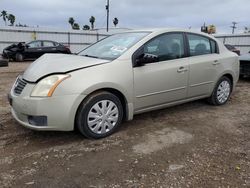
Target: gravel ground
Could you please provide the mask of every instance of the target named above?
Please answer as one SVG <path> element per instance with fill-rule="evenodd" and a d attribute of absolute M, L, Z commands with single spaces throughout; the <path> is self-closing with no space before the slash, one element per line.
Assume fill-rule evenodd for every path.
<path fill-rule="evenodd" d="M 17 75 L 27 67 L 30 63 L 10 63 L 9 67 L 0 69 L 0 187 L 105 187 L 226 187 L 250 187 L 250 79 L 240 80 L 230 100 L 226 105 L 218 107 L 210 106 L 203 100 L 189 103 L 166 109 L 143 114 L 135 116 L 133 121 L 123 123 L 120 130 L 110 137 L 99 140 L 88 140 L 84 138 L 77 132 L 37 132 L 26 129 L 15 122 L 11 116 L 6 96 Z"/>

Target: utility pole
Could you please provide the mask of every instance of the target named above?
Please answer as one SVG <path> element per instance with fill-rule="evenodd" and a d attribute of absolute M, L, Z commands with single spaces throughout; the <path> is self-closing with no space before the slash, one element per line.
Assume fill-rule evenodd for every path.
<path fill-rule="evenodd" d="M 107 9 L 107 25 L 106 30 L 108 33 L 109 27 L 109 0 L 107 0 L 106 11 Z"/>
<path fill-rule="evenodd" d="M 236 25 L 237 24 L 239 23 L 236 22 L 232 22 L 233 25 L 229 27 L 233 28 L 232 29 L 232 34 L 234 34 L 234 30 L 237 28 Z"/>

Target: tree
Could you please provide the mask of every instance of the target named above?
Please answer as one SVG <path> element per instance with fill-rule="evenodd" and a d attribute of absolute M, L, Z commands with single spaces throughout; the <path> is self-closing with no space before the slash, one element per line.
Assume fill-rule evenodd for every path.
<path fill-rule="evenodd" d="M 73 17 L 70 17 L 68 21 L 72 28 L 73 30 L 73 26 L 75 22 L 75 21 Z"/>
<path fill-rule="evenodd" d="M 118 18 L 115 17 L 113 20 L 113 23 L 116 28 L 116 24 L 117 25 L 119 21 Z"/>
<path fill-rule="evenodd" d="M 5 21 L 5 25 L 6 27 L 6 23 L 7 15 L 8 17 L 7 11 L 3 10 L 2 12 L 1 10 L 1 14 L 0 17 L 3 17 L 4 23 Z"/>
<path fill-rule="evenodd" d="M 83 30 L 90 30 L 90 26 L 88 25 L 84 25 L 83 28 Z"/>
<path fill-rule="evenodd" d="M 93 16 L 91 16 L 89 20 L 89 21 L 91 24 L 91 28 L 93 31 L 94 27 L 95 17 Z"/>
<path fill-rule="evenodd" d="M 15 21 L 15 16 L 13 14 L 9 14 L 7 18 L 11 25 L 12 27 L 14 25 Z"/>
<path fill-rule="evenodd" d="M 72 27 L 72 29 L 77 30 L 81 29 L 80 28 L 79 24 L 78 23 L 74 23 Z"/>

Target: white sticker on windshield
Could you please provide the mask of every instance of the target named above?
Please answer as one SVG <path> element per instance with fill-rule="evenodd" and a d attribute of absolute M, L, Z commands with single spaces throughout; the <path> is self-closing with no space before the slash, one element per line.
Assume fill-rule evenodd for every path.
<path fill-rule="evenodd" d="M 122 46 L 114 46 L 110 49 L 113 51 L 120 52 L 121 53 L 127 50 L 127 48 Z"/>

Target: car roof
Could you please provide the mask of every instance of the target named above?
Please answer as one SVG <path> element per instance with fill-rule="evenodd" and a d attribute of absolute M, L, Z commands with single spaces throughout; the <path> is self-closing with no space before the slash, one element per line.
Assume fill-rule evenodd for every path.
<path fill-rule="evenodd" d="M 35 42 L 39 41 L 40 43 L 40 41 L 45 42 L 52 42 L 57 43 L 59 42 L 48 40 L 34 40 L 29 42 L 30 43 L 31 42 Z"/>
<path fill-rule="evenodd" d="M 122 33 L 126 33 L 141 32 L 159 33 L 172 32 L 184 32 L 196 34 L 203 35 L 211 38 L 215 38 L 214 37 L 213 35 L 210 35 L 206 33 L 194 31 L 190 29 L 186 29 L 174 28 L 146 28 L 144 29 L 139 29 L 131 30 L 123 32 L 119 32 Z"/>

